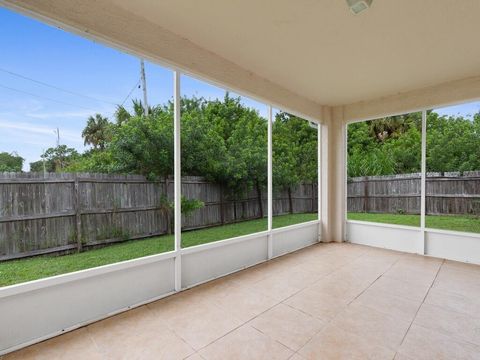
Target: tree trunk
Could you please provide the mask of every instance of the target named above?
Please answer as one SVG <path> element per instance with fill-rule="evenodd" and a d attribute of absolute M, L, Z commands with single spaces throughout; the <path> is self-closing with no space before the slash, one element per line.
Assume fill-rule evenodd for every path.
<path fill-rule="evenodd" d="M 175 224 L 174 214 L 170 212 L 169 211 L 170 216 L 169 214 L 170 231 L 169 233 L 170 235 L 174 234 L 174 230 Z"/>
<path fill-rule="evenodd" d="M 258 217 L 262 218 L 264 217 L 263 204 L 261 188 L 259 181 L 257 179 L 256 184 L 257 192 L 259 208 L 260 216 Z"/>
<path fill-rule="evenodd" d="M 164 178 L 165 189 L 164 187 L 165 192 L 164 193 L 167 200 L 169 200 L 169 196 L 168 191 L 169 184 L 168 184 L 169 182 L 168 175 L 165 175 Z"/>
<path fill-rule="evenodd" d="M 234 220 L 235 223 L 237 220 L 237 209 L 236 194 L 233 201 Z"/>
<path fill-rule="evenodd" d="M 289 213 L 292 214 L 293 214 L 293 205 L 292 194 L 291 187 L 288 187 L 288 192 L 289 208 Z"/>
<path fill-rule="evenodd" d="M 246 212 L 246 208 L 249 203 L 249 201 L 245 199 L 244 198 L 241 202 L 242 209 L 241 220 L 245 220 L 246 216 L 245 214 Z"/>
<path fill-rule="evenodd" d="M 170 209 L 168 209 L 169 193 L 168 194 L 169 186 L 169 182 L 168 175 L 164 175 L 164 193 L 165 199 L 167 203 L 162 205 L 165 207 L 162 211 L 164 218 L 166 222 L 166 231 L 168 235 L 174 234 L 173 233 L 172 218 L 171 216 Z"/>

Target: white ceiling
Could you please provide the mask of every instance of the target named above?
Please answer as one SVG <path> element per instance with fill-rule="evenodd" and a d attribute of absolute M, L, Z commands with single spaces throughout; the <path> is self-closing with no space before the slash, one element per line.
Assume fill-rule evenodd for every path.
<path fill-rule="evenodd" d="M 480 0 L 375 0 L 370 10 L 355 16 L 350 12 L 344 0 L 279 0 L 273 1 L 251 0 L 110 0 L 115 4 L 168 30 L 292 92 L 321 104 L 332 105 L 346 104 L 409 91 L 459 79 L 480 75 L 480 45 L 478 38 L 480 31 Z"/>

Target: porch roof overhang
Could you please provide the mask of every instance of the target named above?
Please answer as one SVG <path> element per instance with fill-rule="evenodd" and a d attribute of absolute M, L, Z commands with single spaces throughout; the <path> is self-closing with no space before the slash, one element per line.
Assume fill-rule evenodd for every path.
<path fill-rule="evenodd" d="M 478 43 L 480 2 L 476 0 L 407 0 L 403 1 L 389 0 L 375 1 L 369 10 L 355 16 L 349 10 L 344 0 L 263 1 L 179 0 L 101 0 L 0 0 L 0 3 L 84 36 L 95 39 L 229 88 L 314 120 L 321 120 L 330 114 L 341 114 L 345 121 L 476 99 L 480 93 L 480 47 Z M 329 112 L 332 107 L 338 107 L 340 111 Z"/>

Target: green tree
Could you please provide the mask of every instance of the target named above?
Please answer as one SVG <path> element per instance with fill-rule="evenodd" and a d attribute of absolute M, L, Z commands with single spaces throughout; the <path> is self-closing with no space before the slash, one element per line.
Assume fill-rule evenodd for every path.
<path fill-rule="evenodd" d="M 414 126 L 408 128 L 408 130 L 404 131 L 402 135 L 388 140 L 383 144 L 382 151 L 385 155 L 389 156 L 391 162 L 390 165 L 393 165 L 393 173 L 391 170 L 385 171 L 385 168 L 382 172 L 385 174 L 402 174 L 419 172 L 421 165 L 421 130 Z"/>
<path fill-rule="evenodd" d="M 43 160 L 37 160 L 39 161 L 31 162 L 30 163 L 30 172 L 44 172 L 44 170 L 47 172 L 55 172 L 55 164 L 52 162 L 50 163 Z M 44 168 L 45 165 L 45 170 Z"/>
<path fill-rule="evenodd" d="M 420 172 L 421 152 L 421 113 L 413 113 L 405 115 L 352 124 L 348 125 L 348 173 L 350 177 L 409 173 Z M 434 111 L 427 111 L 427 171 L 434 172 L 471 171 L 480 170 L 480 114 L 476 114 L 471 118 L 463 116 L 442 116 Z"/>
<path fill-rule="evenodd" d="M 173 234 L 174 230 L 174 208 L 175 210 L 174 202 L 167 199 L 166 195 L 162 195 L 160 199 L 160 210 L 166 220 L 167 228 L 167 234 Z M 204 203 L 197 199 L 187 199 L 182 194 L 181 199 L 181 213 L 187 217 L 191 215 L 194 211 L 203 207 L 204 207 Z"/>
<path fill-rule="evenodd" d="M 427 171 L 442 172 L 458 171 L 462 172 L 465 171 L 480 170 L 480 115 L 476 114 L 472 120 L 462 117 L 455 117 L 439 116 L 437 113 L 433 112 L 429 114 L 427 121 Z"/>
<path fill-rule="evenodd" d="M 74 172 L 72 173 L 81 172 L 108 173 L 113 173 L 117 171 L 118 167 L 113 157 L 112 151 L 108 148 L 102 151 L 97 151 L 91 150 L 86 152 L 75 158 L 70 160 L 68 164 L 63 170 L 67 172 Z M 39 169 L 42 165 L 40 160 L 38 163 Z M 33 171 L 44 171 L 42 170 L 30 170 Z"/>
<path fill-rule="evenodd" d="M 421 128 L 421 112 L 416 112 L 403 115 L 399 115 L 382 118 L 368 122 L 370 134 L 374 138 L 379 142 L 383 142 L 389 139 L 393 138 L 397 138 L 401 136 L 411 128 L 416 127 L 419 131 Z"/>
<path fill-rule="evenodd" d="M 284 112 L 281 112 L 276 115 L 272 130 L 273 144 L 273 183 L 275 191 L 286 190 L 288 194 L 289 202 L 289 211 L 293 214 L 293 206 L 292 191 L 302 182 L 315 182 L 317 179 L 318 168 L 317 167 L 317 128 L 309 122 L 305 120 Z"/>
<path fill-rule="evenodd" d="M 182 149 L 181 153 L 182 173 L 185 175 L 191 175 L 202 176 L 210 181 L 225 182 L 225 167 L 227 159 L 226 154 L 226 145 L 224 140 L 219 132 L 215 119 L 209 116 L 210 112 L 208 110 L 210 103 L 203 99 L 194 97 L 190 99 L 182 98 L 181 135 L 181 145 Z M 173 106 L 171 110 L 173 113 Z"/>
<path fill-rule="evenodd" d="M 0 152 L 0 172 L 21 172 L 23 167 L 24 159 L 15 152 L 10 153 L 6 152 Z"/>
<path fill-rule="evenodd" d="M 140 117 L 145 115 L 145 109 L 142 101 L 137 99 L 132 99 L 132 111 L 134 112 L 130 112 L 122 105 L 118 105 L 115 114 L 116 122 L 118 126 L 129 120 L 132 116 Z M 163 111 L 163 108 L 160 106 L 149 106 L 148 109 L 149 116 L 155 116 L 159 112 Z"/>
<path fill-rule="evenodd" d="M 84 139 L 84 145 L 92 145 L 94 150 L 104 150 L 107 144 L 111 139 L 111 124 L 107 118 L 97 113 L 95 116 L 90 116 L 87 121 L 87 125 L 82 132 L 82 136 Z"/>
<path fill-rule="evenodd" d="M 120 126 L 116 127 L 109 148 L 113 161 L 112 171 L 126 173 L 135 173 L 144 175 L 150 178 L 164 177 L 173 174 L 173 114 L 168 107 L 164 107 L 153 116 L 132 116 Z"/>
<path fill-rule="evenodd" d="M 267 173 L 267 122 L 254 110 L 244 105 L 239 97 L 233 97 L 227 92 L 223 99 L 210 100 L 194 97 L 181 99 L 181 118 L 182 174 L 203 176 L 208 180 L 224 185 L 229 191 L 226 195 L 236 197 L 255 189 L 258 195 L 260 213 L 263 217 L 262 194 L 266 187 Z M 70 171 L 101 171 L 142 174 L 152 179 L 173 176 L 173 104 L 170 100 L 165 106 L 156 106 L 149 109 L 149 115 L 145 117 L 141 101 L 134 100 L 131 113 L 123 107 L 117 107 L 116 124 L 111 126 L 111 138 L 100 151 L 91 151 L 84 154 L 68 167 Z M 301 181 L 315 181 L 317 174 L 317 163 L 316 130 L 302 119 L 286 114 L 281 114 L 275 126 L 282 138 L 277 155 L 281 167 L 277 172 L 278 183 L 287 183 L 293 187 Z"/>
<path fill-rule="evenodd" d="M 235 127 L 226 142 L 227 150 L 227 165 L 225 172 L 228 177 L 227 185 L 236 194 L 246 193 L 251 189 L 256 188 L 259 209 L 259 216 L 263 218 L 264 214 L 262 199 L 262 192 L 266 186 L 267 176 L 267 123 L 264 119 L 260 117 L 256 111 L 251 110 L 235 122 Z"/>
<path fill-rule="evenodd" d="M 45 170 L 48 172 L 58 172 L 65 171 L 65 169 L 76 161 L 77 161 L 80 156 L 78 152 L 74 148 L 70 148 L 65 145 L 58 145 L 60 146 L 48 148 L 41 156 L 42 160 L 30 163 L 30 171 L 43 172 L 43 167 L 45 162 Z"/>
<path fill-rule="evenodd" d="M 354 123 L 348 126 L 348 140 L 347 151 L 348 157 L 347 168 L 349 177 L 387 175 L 415 172 L 420 171 L 421 143 L 421 113 L 412 113 L 404 115 L 388 117 L 370 121 Z"/>

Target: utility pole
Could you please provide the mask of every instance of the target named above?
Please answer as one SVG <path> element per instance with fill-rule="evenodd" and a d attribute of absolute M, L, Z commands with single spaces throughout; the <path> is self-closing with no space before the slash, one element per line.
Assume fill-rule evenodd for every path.
<path fill-rule="evenodd" d="M 56 145 L 57 147 L 57 149 L 60 144 L 60 134 L 58 126 L 55 131 L 54 129 L 55 134 L 56 132 L 57 138 Z"/>
<path fill-rule="evenodd" d="M 46 170 L 45 157 L 42 156 L 43 169 L 43 173 L 45 179 L 46 177 Z M 42 149 L 42 153 L 45 154 L 45 149 Z"/>
<path fill-rule="evenodd" d="M 149 115 L 147 97 L 146 78 L 145 73 L 144 60 L 142 59 L 140 59 L 141 71 L 141 79 L 143 94 L 144 101 L 143 102 L 144 108 L 144 112 L 147 117 Z"/>
<path fill-rule="evenodd" d="M 60 134 L 58 126 L 55 131 L 54 129 L 54 134 L 55 132 L 57 136 L 56 145 L 56 151 L 59 152 L 60 138 Z M 56 163 L 55 168 L 55 172 L 56 170 L 57 172 L 58 168 L 62 169 L 62 163 L 63 161 L 61 155 L 58 157 L 61 159 L 55 161 Z"/>

